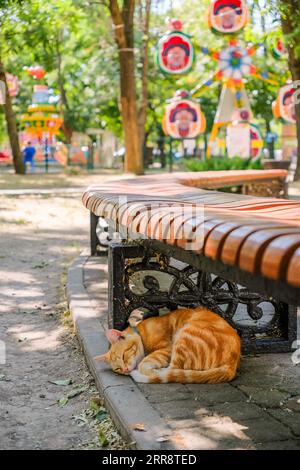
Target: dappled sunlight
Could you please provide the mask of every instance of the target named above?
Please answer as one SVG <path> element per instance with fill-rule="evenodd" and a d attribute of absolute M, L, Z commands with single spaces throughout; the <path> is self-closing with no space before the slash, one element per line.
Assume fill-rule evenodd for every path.
<path fill-rule="evenodd" d="M 220 415 L 208 407 L 200 407 L 195 411 L 192 419 L 178 419 L 170 420 L 171 427 L 176 429 L 176 433 L 170 440 L 176 445 L 180 444 L 180 438 L 189 449 L 203 450 L 207 449 L 212 450 L 225 449 L 246 449 L 254 447 L 250 437 L 247 433 L 250 428 L 254 433 L 255 424 L 256 420 L 248 420 L 247 423 L 241 423 L 228 414 Z M 237 409 L 240 403 L 235 403 Z"/>
<path fill-rule="evenodd" d="M 19 287 L 19 285 L 23 287 L 24 289 L 24 285 L 29 284 L 30 284 L 34 286 L 35 281 L 35 277 L 31 274 L 24 272 L 19 272 L 19 273 L 13 270 L 10 273 L 8 269 L 0 269 L 0 274 L 3 285 L 11 286 L 11 285 L 14 281 Z M 33 291 L 30 292 L 34 295 L 39 292 Z M 14 289 L 14 290 L 18 290 L 18 287 Z"/>
<path fill-rule="evenodd" d="M 229 419 L 227 422 L 222 421 L 218 424 L 205 425 L 202 421 L 198 424 L 201 426 L 201 437 L 199 437 L 199 431 L 191 429 L 186 430 L 186 429 L 179 431 L 179 435 L 183 438 L 185 444 L 192 450 L 214 450 L 223 449 L 234 450 L 253 447 L 251 440 L 246 434 L 247 427 L 234 422 Z M 176 444 L 176 437 L 175 442 Z"/>
<path fill-rule="evenodd" d="M 49 329 L 45 330 L 38 330 L 32 329 L 32 326 L 28 325 L 21 324 L 7 329 L 7 334 L 12 336 L 12 337 L 17 343 L 19 340 L 18 347 L 22 352 L 43 351 L 55 350 L 59 347 L 61 343 L 61 339 L 62 329 L 57 327 L 50 331 Z"/>
<path fill-rule="evenodd" d="M 199 424 L 201 428 L 206 429 L 208 433 L 210 432 L 219 439 L 223 439 L 234 438 L 232 437 L 242 440 L 249 440 L 249 436 L 248 438 L 243 431 L 248 427 L 240 425 L 234 421 L 229 417 L 213 416 L 215 417 L 204 417 L 199 419 Z"/>

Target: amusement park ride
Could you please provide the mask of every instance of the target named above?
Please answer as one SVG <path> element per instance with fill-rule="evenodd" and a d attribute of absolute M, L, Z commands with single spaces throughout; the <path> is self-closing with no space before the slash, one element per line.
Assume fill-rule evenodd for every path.
<path fill-rule="evenodd" d="M 260 45 L 245 47 L 238 44 L 237 35 L 246 26 L 249 17 L 247 4 L 245 0 L 211 0 L 208 13 L 208 27 L 216 34 L 228 36 L 228 46 L 219 51 L 211 50 L 206 47 L 200 47 L 202 54 L 210 56 L 217 64 L 216 71 L 212 77 L 196 87 L 189 93 L 182 90 L 176 93 L 174 99 L 167 105 L 163 120 L 163 128 L 166 135 L 174 139 L 185 139 L 194 138 L 205 131 L 205 119 L 199 104 L 194 100 L 215 83 L 222 83 L 222 89 L 207 150 L 207 158 L 211 157 L 214 144 L 221 128 L 226 127 L 227 131 L 227 150 L 229 156 L 239 155 L 246 158 L 250 157 L 255 158 L 260 157 L 263 146 L 263 141 L 259 129 L 255 123 L 245 85 L 245 79 L 251 76 L 274 85 L 280 86 L 270 73 L 259 70 L 253 63 L 253 57 Z M 164 74 L 176 76 L 184 75 L 191 70 L 195 59 L 194 48 L 190 36 L 182 32 L 182 23 L 177 20 L 170 20 L 170 30 L 159 41 L 157 50 L 158 62 L 160 68 Z M 285 122 L 296 123 L 293 85 L 288 84 L 281 88 L 277 99 L 273 106 L 274 117 L 281 119 Z M 273 56 L 279 59 L 285 52 L 282 42 L 278 41 L 273 51 Z"/>
<path fill-rule="evenodd" d="M 53 142 L 54 138 L 58 133 L 63 121 L 57 110 L 57 105 L 51 103 L 51 95 L 48 86 L 43 84 L 33 85 L 33 91 L 32 104 L 28 106 L 27 113 L 21 116 L 21 124 L 25 132 L 38 141 L 40 145 L 44 145 L 45 166 L 46 172 L 48 171 L 49 153 L 49 149 Z M 36 66 L 27 68 L 28 74 L 37 80 L 42 80 L 46 74 L 45 70 L 40 66 Z"/>
<path fill-rule="evenodd" d="M 54 142 L 55 138 L 59 131 L 63 121 L 57 109 L 57 105 L 52 103 L 53 99 L 47 85 L 43 84 L 35 84 L 33 88 L 32 104 L 27 107 L 27 113 L 20 116 L 20 121 L 23 132 L 23 140 L 31 140 L 41 148 L 43 148 L 44 153 L 45 169 L 48 171 L 50 149 Z M 18 95 L 20 88 L 18 77 L 10 73 L 6 73 L 6 78 L 9 95 L 14 98 Z M 24 68 L 28 74 L 36 80 L 42 81 L 47 73 L 42 66 L 32 66 Z M 0 160 L 3 163 L 9 164 L 11 160 L 9 153 L 5 154 L 5 159 Z"/>

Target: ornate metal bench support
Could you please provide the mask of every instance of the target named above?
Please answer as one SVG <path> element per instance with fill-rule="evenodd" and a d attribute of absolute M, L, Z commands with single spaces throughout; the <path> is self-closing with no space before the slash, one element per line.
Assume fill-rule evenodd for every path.
<path fill-rule="evenodd" d="M 285 198 L 286 200 L 288 197 L 288 184 L 286 179 L 275 179 L 271 182 L 256 182 L 245 184 L 243 185 L 242 192 L 243 194 L 261 197 Z"/>
<path fill-rule="evenodd" d="M 291 346 L 296 338 L 297 324 L 297 317 L 296 308 L 274 299 L 254 292 L 235 283 L 181 262 L 141 245 L 134 244 L 112 243 L 109 248 L 109 326 L 122 330 L 127 326 L 129 317 L 134 310 L 144 311 L 144 318 L 151 316 L 157 316 L 161 311 L 175 310 L 180 307 L 195 307 L 199 305 L 203 305 L 225 318 L 241 335 L 244 352 L 287 352 L 291 350 Z"/>

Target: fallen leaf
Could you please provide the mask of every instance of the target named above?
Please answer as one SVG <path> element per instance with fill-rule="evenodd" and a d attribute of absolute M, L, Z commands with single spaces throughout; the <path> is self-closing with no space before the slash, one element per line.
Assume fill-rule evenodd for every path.
<path fill-rule="evenodd" d="M 27 340 L 27 337 L 23 337 L 25 338 L 18 338 L 18 342 L 22 342 Z"/>
<path fill-rule="evenodd" d="M 102 447 L 104 447 L 108 446 L 109 442 L 104 433 L 100 428 L 98 435 L 99 439 L 100 444 L 101 442 Z"/>
<path fill-rule="evenodd" d="M 99 421 L 101 422 L 102 421 L 107 418 L 108 414 L 108 413 L 105 409 L 101 410 L 96 414 L 95 418 Z"/>
<path fill-rule="evenodd" d="M 69 399 L 72 398 L 73 398 L 79 395 L 85 391 L 87 390 L 86 386 L 82 387 L 80 387 L 72 390 L 67 396 Z"/>
<path fill-rule="evenodd" d="M 72 379 L 63 379 L 61 380 L 57 380 L 53 381 L 49 380 L 50 383 L 60 386 L 66 386 L 72 384 Z"/>
<path fill-rule="evenodd" d="M 146 431 L 145 426 L 145 424 L 143 423 L 137 423 L 132 425 L 131 424 L 131 428 L 135 430 L 142 431 Z"/>
<path fill-rule="evenodd" d="M 169 438 L 170 442 L 174 443 L 181 447 L 185 445 L 185 441 L 183 437 L 179 434 L 176 434 L 174 435 Z"/>
<path fill-rule="evenodd" d="M 90 402 L 98 406 L 99 407 L 103 406 L 103 399 L 99 397 L 91 397 Z"/>
<path fill-rule="evenodd" d="M 68 397 L 62 397 L 62 398 L 58 400 L 58 404 L 61 406 L 65 406 L 68 402 Z"/>
<path fill-rule="evenodd" d="M 155 440 L 158 442 L 167 442 L 169 439 L 170 438 L 164 437 L 160 437 Z"/>

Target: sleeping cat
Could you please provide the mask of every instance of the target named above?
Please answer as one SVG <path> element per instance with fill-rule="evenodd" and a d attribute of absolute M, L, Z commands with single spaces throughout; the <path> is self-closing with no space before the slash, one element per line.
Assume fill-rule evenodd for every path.
<path fill-rule="evenodd" d="M 96 357 L 95 361 L 106 361 L 110 363 L 112 369 L 117 373 L 131 376 L 136 382 L 149 383 L 168 383 L 172 382 L 185 383 L 215 383 L 231 381 L 235 376 L 239 364 L 241 346 L 239 337 L 235 330 L 220 316 L 203 307 L 192 309 L 180 309 L 160 317 L 153 317 L 142 321 L 135 327 L 129 327 L 122 332 L 112 329 L 107 331 L 107 337 L 112 346 L 106 354 Z"/>

